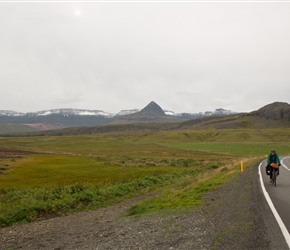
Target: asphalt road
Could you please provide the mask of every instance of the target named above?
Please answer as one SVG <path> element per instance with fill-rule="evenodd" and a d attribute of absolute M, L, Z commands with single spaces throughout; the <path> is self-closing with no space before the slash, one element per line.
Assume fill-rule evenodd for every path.
<path fill-rule="evenodd" d="M 290 157 L 281 157 L 282 165 L 280 168 L 280 174 L 277 179 L 277 186 L 275 187 L 270 183 L 270 179 L 268 175 L 266 175 L 265 167 L 266 165 L 266 159 L 261 166 L 261 171 L 264 184 L 265 188 L 269 195 L 271 200 L 272 200 L 274 206 L 285 226 L 288 231 L 288 235 L 289 235 L 290 229 Z"/>

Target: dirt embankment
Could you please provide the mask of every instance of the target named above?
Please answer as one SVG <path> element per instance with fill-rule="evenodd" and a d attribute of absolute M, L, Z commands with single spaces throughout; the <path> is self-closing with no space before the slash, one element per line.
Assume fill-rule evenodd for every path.
<path fill-rule="evenodd" d="M 255 191 L 257 178 L 253 177 L 257 166 L 253 166 L 218 189 L 205 195 L 202 206 L 186 213 L 175 215 L 160 216 L 154 215 L 144 218 L 135 218 L 123 216 L 130 207 L 142 200 L 147 199 L 150 195 L 143 196 L 127 200 L 119 204 L 91 212 L 78 213 L 64 217 L 50 219 L 29 224 L 10 227 L 0 229 L 0 249 L 45 249 L 50 250 L 55 249 L 100 249 L 127 249 L 187 249 L 271 249 L 269 238 L 264 225 L 265 221 L 262 217 Z"/>
<path fill-rule="evenodd" d="M 34 154 L 34 152 L 31 152 L 22 150 L 14 149 L 10 149 L 2 147 L 0 147 L 0 158 L 5 158 L 13 156 L 23 155 Z"/>
<path fill-rule="evenodd" d="M 56 130 L 65 128 L 65 126 L 61 124 L 57 124 L 45 123 L 34 123 L 32 124 L 25 124 L 25 125 L 41 131 L 52 130 Z"/>

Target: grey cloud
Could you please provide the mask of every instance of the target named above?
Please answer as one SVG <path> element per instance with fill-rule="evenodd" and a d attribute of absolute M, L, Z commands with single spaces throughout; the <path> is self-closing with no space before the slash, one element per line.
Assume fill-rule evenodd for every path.
<path fill-rule="evenodd" d="M 180 112 L 198 112 L 222 107 L 238 111 L 249 111 L 276 100 L 289 102 L 288 94 L 289 90 L 290 41 L 289 26 L 290 22 L 289 3 L 60 3 L 24 3 L 18 4 L 0 3 L 0 55 L 0 81 L 3 90 L 0 95 L 0 109 L 12 109 L 20 111 L 65 107 L 100 109 L 111 112 L 117 112 L 123 108 L 141 108 L 153 99 L 164 108 Z"/>

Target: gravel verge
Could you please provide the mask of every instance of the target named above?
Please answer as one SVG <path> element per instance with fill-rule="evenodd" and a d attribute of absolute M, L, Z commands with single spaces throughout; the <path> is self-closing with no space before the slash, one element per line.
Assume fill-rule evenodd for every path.
<path fill-rule="evenodd" d="M 31 250 L 36 249 L 52 250 L 73 249 L 90 249 L 94 250 L 113 249 L 123 250 L 134 249 L 212 249 L 274 249 L 271 243 L 265 218 L 263 214 L 267 209 L 262 199 L 257 184 L 258 180 L 256 175 L 257 165 L 247 168 L 245 172 L 239 174 L 218 189 L 205 195 L 203 199 L 203 203 L 200 207 L 184 213 L 159 216 L 155 214 L 151 216 L 138 218 L 123 216 L 130 207 L 141 201 L 150 197 L 155 194 L 149 194 L 126 200 L 116 205 L 89 212 L 76 213 L 68 216 L 55 218 L 23 225 L 19 225 L 0 229 L 0 249 L 6 250 L 23 249 Z"/>

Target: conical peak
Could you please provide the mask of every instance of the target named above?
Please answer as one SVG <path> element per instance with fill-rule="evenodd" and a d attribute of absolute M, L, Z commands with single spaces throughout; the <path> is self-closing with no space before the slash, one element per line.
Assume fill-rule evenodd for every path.
<path fill-rule="evenodd" d="M 156 102 L 152 101 L 144 108 L 148 107 L 159 108 L 161 108 Z"/>
<path fill-rule="evenodd" d="M 144 112 L 148 112 L 159 115 L 165 115 L 164 111 L 162 109 L 158 104 L 153 101 L 151 101 L 145 108 L 140 111 Z"/>

